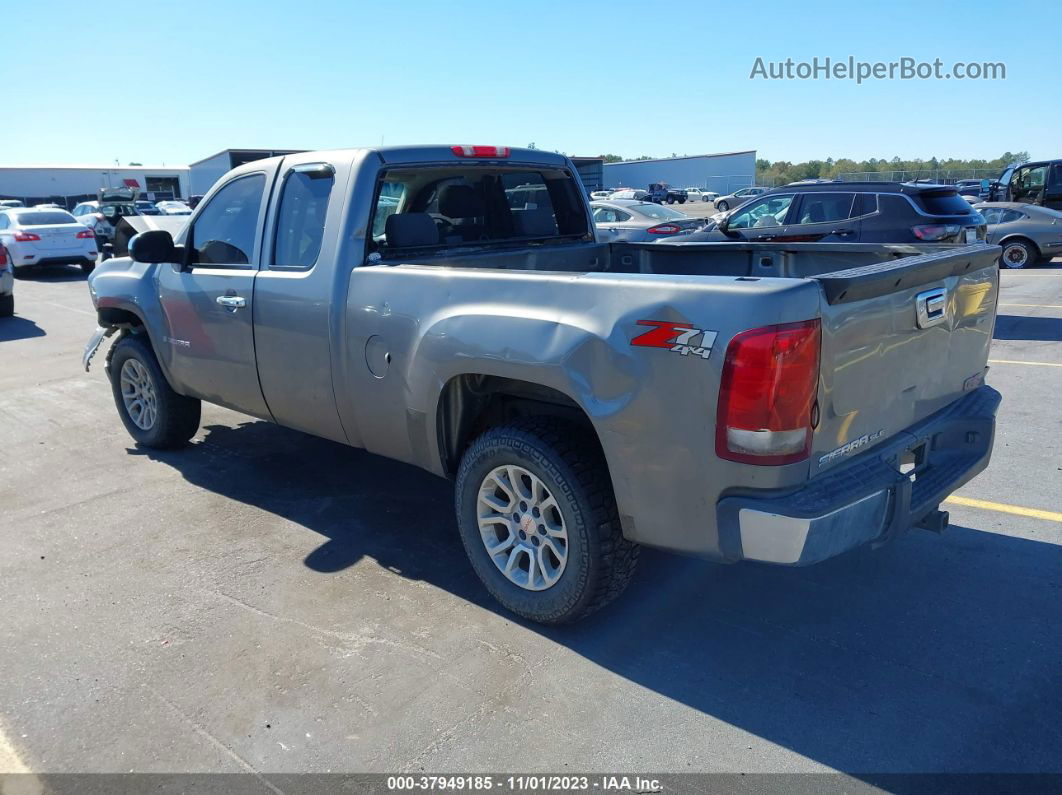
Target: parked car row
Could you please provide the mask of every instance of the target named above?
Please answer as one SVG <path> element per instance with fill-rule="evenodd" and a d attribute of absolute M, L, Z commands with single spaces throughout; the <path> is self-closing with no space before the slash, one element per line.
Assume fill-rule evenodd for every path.
<path fill-rule="evenodd" d="M 701 189 L 696 187 L 681 188 L 673 188 L 664 183 L 651 183 L 646 190 L 622 187 L 615 189 L 604 189 L 591 192 L 589 197 L 593 201 L 599 201 L 617 199 L 624 199 L 653 202 L 659 204 L 683 204 L 689 201 L 713 201 L 719 197 L 718 193 Z"/>
<path fill-rule="evenodd" d="M 113 242 L 117 223 L 120 218 L 130 216 L 191 215 L 192 210 L 185 202 L 177 200 L 165 200 L 154 203 L 138 199 L 139 191 L 133 188 L 122 187 L 113 189 L 100 189 L 97 200 L 82 202 L 74 207 L 72 214 L 79 222 L 93 230 L 99 241 L 100 246 L 107 242 Z"/>

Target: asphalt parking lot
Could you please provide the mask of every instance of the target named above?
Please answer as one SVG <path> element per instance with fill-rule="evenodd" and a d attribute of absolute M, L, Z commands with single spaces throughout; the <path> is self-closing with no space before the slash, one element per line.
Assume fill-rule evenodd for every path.
<path fill-rule="evenodd" d="M 884 772 L 1062 771 L 1062 636 L 1057 629 L 1062 593 L 1062 440 L 1058 397 L 1062 390 L 1062 261 L 1027 272 L 1004 272 L 989 382 L 1004 394 L 993 464 L 949 505 L 953 524 L 944 537 L 918 531 L 879 551 L 861 550 L 808 569 L 716 565 L 648 551 L 629 591 L 610 607 L 577 626 L 547 630 L 500 613 L 474 577 L 457 538 L 448 483 L 412 468 L 209 406 L 192 446 L 165 454 L 136 449 L 118 419 L 101 366 L 82 372 L 80 353 L 95 324 L 83 276 L 75 269 L 36 275 L 16 283 L 16 318 L 0 320 L 0 769 L 46 772 L 202 771 L 275 773 L 336 771 L 753 772 L 846 771 L 857 777 Z"/>

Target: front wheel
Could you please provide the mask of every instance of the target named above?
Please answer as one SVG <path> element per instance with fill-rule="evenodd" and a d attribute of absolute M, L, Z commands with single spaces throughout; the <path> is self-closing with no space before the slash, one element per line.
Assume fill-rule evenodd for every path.
<path fill-rule="evenodd" d="M 715 209 L 721 211 L 725 211 L 729 210 L 729 205 L 726 201 L 722 201 L 715 204 Z"/>
<path fill-rule="evenodd" d="M 168 383 L 149 344 L 140 335 L 124 336 L 116 345 L 109 359 L 108 372 L 117 409 L 125 427 L 136 442 L 149 448 L 164 449 L 178 447 L 186 443 L 197 431 L 200 423 L 201 401 L 177 394 Z"/>
<path fill-rule="evenodd" d="M 1004 243 L 1001 261 L 1003 267 L 1009 269 L 1022 269 L 1031 266 L 1037 259 L 1039 254 L 1030 243 L 1020 240 L 1015 240 Z"/>
<path fill-rule="evenodd" d="M 535 418 L 493 428 L 476 438 L 461 460 L 455 488 L 457 520 L 462 542 L 478 577 L 495 599 L 512 612 L 540 623 L 559 624 L 582 618 L 609 603 L 623 591 L 634 572 L 639 547 L 623 538 L 608 470 L 596 439 L 572 424 L 550 418 Z"/>
<path fill-rule="evenodd" d="M 686 203 L 687 199 L 682 197 L 681 196 L 678 200 L 679 204 L 683 204 Z"/>

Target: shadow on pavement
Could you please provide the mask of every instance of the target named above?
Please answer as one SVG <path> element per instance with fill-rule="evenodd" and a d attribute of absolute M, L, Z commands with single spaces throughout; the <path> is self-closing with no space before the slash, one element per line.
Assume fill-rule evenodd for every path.
<path fill-rule="evenodd" d="M 1062 341 L 1062 318 L 1056 317 L 1026 316 L 1001 314 L 997 316 L 994 334 L 994 339 L 1005 340 L 1019 340 Z"/>
<path fill-rule="evenodd" d="M 519 622 L 631 682 L 827 766 L 874 781 L 874 774 L 892 772 L 1062 771 L 1062 633 L 1057 632 L 1062 590 L 1062 546 L 953 525 L 942 539 L 919 531 L 879 550 L 860 550 L 805 570 L 753 565 L 723 566 L 646 550 L 635 581 L 619 601 L 580 624 L 557 629 Z M 498 612 L 465 561 L 454 523 L 449 483 L 415 468 L 258 421 L 236 427 L 210 426 L 203 441 L 183 451 L 145 454 L 178 469 L 189 482 L 297 523 L 325 539 L 304 563 L 318 572 L 337 572 L 367 555 L 402 576 L 418 579 Z M 691 753 L 712 756 L 701 737 L 688 736 Z"/>
<path fill-rule="evenodd" d="M 46 335 L 46 331 L 30 319 L 16 315 L 5 318 L 0 318 L 0 342 L 39 337 Z"/>
<path fill-rule="evenodd" d="M 54 265 L 55 266 L 36 266 L 22 267 L 15 270 L 16 278 L 21 281 L 58 282 L 85 281 L 88 275 L 81 270 L 79 266 Z"/>

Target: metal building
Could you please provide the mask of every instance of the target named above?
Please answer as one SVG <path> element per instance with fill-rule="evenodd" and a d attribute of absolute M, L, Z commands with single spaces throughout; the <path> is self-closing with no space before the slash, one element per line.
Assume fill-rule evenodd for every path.
<path fill-rule="evenodd" d="M 604 157 L 575 157 L 570 158 L 575 166 L 585 189 L 588 192 L 604 189 Z"/>
<path fill-rule="evenodd" d="M 154 201 L 178 198 L 186 198 L 189 194 L 189 167 L 145 166 L 119 166 L 113 165 L 36 165 L 0 166 L 0 198 L 20 200 L 28 206 L 43 203 L 54 203 L 70 208 L 82 201 L 97 199 L 97 192 L 102 188 L 126 186 L 138 188 L 145 199 Z"/>
<path fill-rule="evenodd" d="M 756 150 L 656 159 L 605 163 L 603 167 L 604 186 L 611 189 L 625 187 L 645 189 L 650 183 L 661 182 L 677 188 L 697 187 L 725 194 L 754 184 Z"/>
<path fill-rule="evenodd" d="M 232 169 L 249 162 L 279 155 L 295 154 L 307 150 L 293 149 L 226 149 L 189 165 L 190 175 L 191 195 L 205 195 L 217 180 Z"/>

